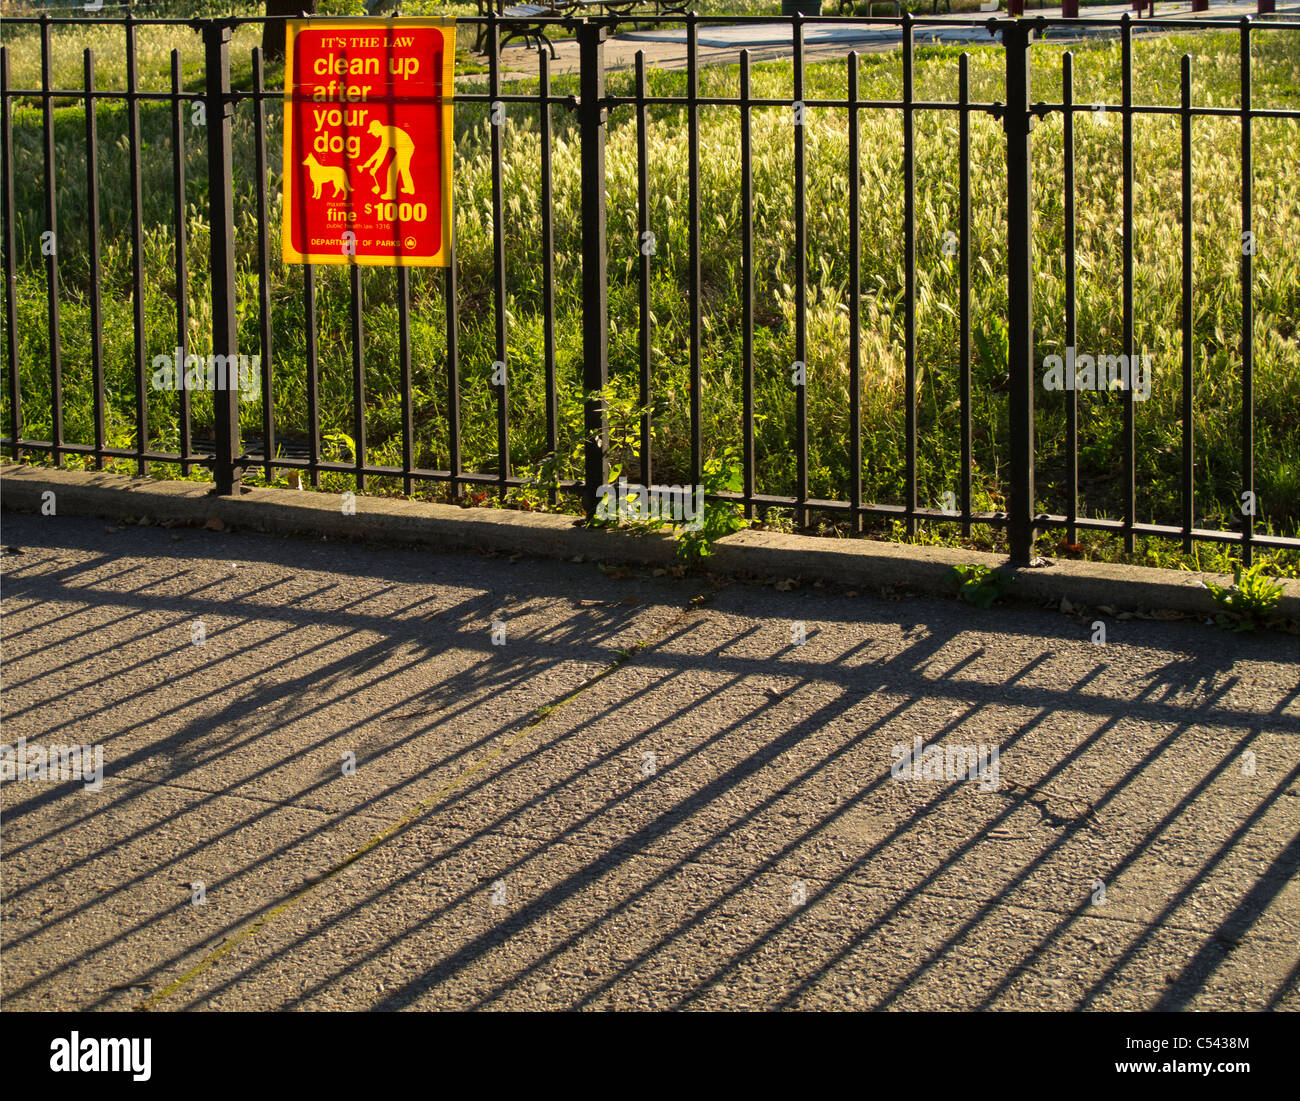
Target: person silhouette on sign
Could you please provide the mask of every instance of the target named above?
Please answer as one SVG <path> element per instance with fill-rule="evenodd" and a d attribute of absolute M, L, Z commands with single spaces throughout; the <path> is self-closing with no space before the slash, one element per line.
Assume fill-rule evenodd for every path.
<path fill-rule="evenodd" d="M 402 194 L 412 194 L 414 190 L 410 167 L 416 144 L 405 131 L 394 126 L 386 126 L 377 120 L 371 122 L 368 131 L 370 135 L 379 138 L 379 145 L 367 161 L 362 164 L 361 171 L 370 171 L 373 176 L 373 193 L 377 195 L 383 193 L 380 181 L 380 175 L 390 150 L 396 153 L 388 167 L 387 195 L 394 198 L 397 193 L 397 183 L 400 176 Z"/>

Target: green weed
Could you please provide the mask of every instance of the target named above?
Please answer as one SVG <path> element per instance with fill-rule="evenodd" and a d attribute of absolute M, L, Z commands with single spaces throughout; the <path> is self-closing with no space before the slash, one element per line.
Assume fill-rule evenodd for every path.
<path fill-rule="evenodd" d="M 953 567 L 949 572 L 947 579 L 962 600 L 980 608 L 987 608 L 1005 593 L 1011 582 L 1010 577 L 989 567 L 975 564 L 962 564 Z"/>
<path fill-rule="evenodd" d="M 1234 582 L 1230 588 L 1208 581 L 1203 582 L 1215 601 L 1226 610 L 1215 617 L 1217 623 L 1237 631 L 1254 630 L 1269 623 L 1284 591 L 1282 585 L 1264 574 L 1264 563 L 1257 562 L 1248 568 L 1237 566 L 1233 572 Z"/>

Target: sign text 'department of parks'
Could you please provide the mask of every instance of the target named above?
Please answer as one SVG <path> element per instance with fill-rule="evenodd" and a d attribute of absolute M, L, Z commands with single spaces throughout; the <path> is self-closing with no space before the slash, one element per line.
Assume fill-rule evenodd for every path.
<path fill-rule="evenodd" d="M 450 257 L 454 20 L 406 19 L 400 20 L 292 20 L 287 23 L 286 52 L 282 244 L 284 261 L 291 263 L 408 266 L 447 266 Z"/>

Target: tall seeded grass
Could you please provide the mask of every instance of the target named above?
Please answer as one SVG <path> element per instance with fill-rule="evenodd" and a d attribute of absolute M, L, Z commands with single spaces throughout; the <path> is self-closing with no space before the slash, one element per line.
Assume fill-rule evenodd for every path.
<path fill-rule="evenodd" d="M 1242 487 L 1240 123 L 1217 116 L 1194 120 L 1195 499 L 1198 526 L 1232 526 Z M 1300 127 L 1291 119 L 1254 122 L 1254 408 L 1260 528 L 1293 534 L 1300 525 Z M 1152 356 L 1151 399 L 1135 404 L 1137 520 L 1181 522 L 1181 192 L 1178 118 L 1146 116 L 1134 120 L 1137 173 L 1134 221 L 1135 351 Z M 902 117 L 896 109 L 860 111 L 862 487 L 866 501 L 902 503 L 905 477 Z M 807 109 L 807 336 L 809 491 L 816 498 L 847 499 L 850 488 L 848 126 L 844 108 Z M 921 505 L 938 507 L 946 491 L 960 495 L 958 265 L 943 247 L 958 225 L 957 113 L 916 112 L 918 472 Z M 753 110 L 755 452 L 759 492 L 795 493 L 794 130 L 789 106 Z M 689 479 L 688 145 L 685 109 L 656 105 L 648 115 L 655 482 Z M 700 109 L 703 431 L 707 459 L 741 444 L 742 361 L 740 124 L 736 107 Z M 510 104 L 502 140 L 512 473 L 531 473 L 546 456 L 540 151 L 536 105 Z M 1007 493 L 1006 309 L 1004 137 L 999 120 L 979 112 L 971 120 L 974 507 L 1001 508 Z M 486 104 L 455 106 L 462 467 L 497 471 L 491 152 Z M 1076 116 L 1078 351 L 1118 355 L 1123 349 L 1121 123 L 1117 112 Z M 126 114 L 118 102 L 98 105 L 104 363 L 110 443 L 134 446 L 135 382 Z M 75 102 L 54 111 L 65 439 L 93 441 L 83 107 Z M 25 437 L 48 438 L 50 427 L 41 112 L 22 105 L 14 112 L 19 357 Z M 581 477 L 575 454 L 582 392 L 580 154 L 574 111 L 553 107 L 555 342 L 561 410 L 561 477 Z M 634 421 L 639 372 L 636 129 L 632 107 L 611 110 L 607 156 L 611 405 L 618 424 Z M 170 106 L 142 102 L 144 357 L 176 346 Z M 278 262 L 280 106 L 266 104 L 274 416 L 281 439 L 307 435 L 302 270 Z M 1034 129 L 1036 363 L 1065 346 L 1062 117 L 1054 113 Z M 411 340 L 416 465 L 448 468 L 446 326 L 442 272 L 412 273 Z M 364 269 L 368 462 L 401 465 L 400 385 L 395 273 Z M 1193 53 L 1193 103 L 1232 107 L 1240 101 L 1237 35 L 1137 39 L 1134 102 L 1176 104 L 1180 56 Z M 1083 514 L 1121 517 L 1124 496 L 1121 393 L 1079 393 L 1080 502 Z M 348 271 L 317 268 L 321 433 L 353 436 Z M 257 194 L 251 104 L 241 103 L 235 120 L 235 189 L 241 351 L 259 352 Z M 189 342 L 193 351 L 209 350 L 205 131 L 186 122 Z M 1294 108 L 1300 103 L 1300 33 L 1253 33 L 1253 105 Z M 1037 388 L 1038 506 L 1065 512 L 1065 398 Z M 1114 43 L 1076 47 L 1075 102 L 1118 104 L 1121 53 Z M 915 93 L 920 101 L 955 101 L 959 50 L 918 50 Z M 886 100 L 902 96 L 898 53 L 861 59 L 860 96 Z M 176 394 L 149 392 L 149 446 L 175 450 L 181 438 Z M 972 99 L 987 103 L 1004 99 L 1000 49 L 971 48 Z M 1061 100 L 1062 47 L 1035 47 L 1034 99 Z M 845 62 L 809 66 L 805 99 L 845 97 Z M 790 63 L 755 65 L 751 93 L 756 99 L 791 97 Z M 738 68 L 716 66 L 700 73 L 703 95 L 737 96 Z M 684 95 L 684 73 L 651 71 L 652 96 Z M 638 475 L 634 433 L 620 433 L 613 460 Z M 261 400 L 240 406 L 246 438 L 261 438 Z M 211 401 L 194 394 L 193 421 L 200 438 L 211 424 Z M 610 93 L 631 94 L 631 75 L 609 74 Z M 576 92 L 576 77 L 554 80 L 556 94 Z M 372 478 L 370 492 L 398 491 L 401 485 Z M 519 81 L 505 91 L 536 94 L 536 82 Z M 351 458 L 341 435 L 326 450 Z M 1294 572 L 1296 555 L 1280 555 L 1279 568 Z"/>

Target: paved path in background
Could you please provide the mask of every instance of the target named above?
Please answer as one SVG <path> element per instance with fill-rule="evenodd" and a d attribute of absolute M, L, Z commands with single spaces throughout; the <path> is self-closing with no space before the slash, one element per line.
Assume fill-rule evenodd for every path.
<path fill-rule="evenodd" d="M 1294 636 L 1232 636 L 1195 623 L 1111 619 L 1106 645 L 1092 645 L 1090 621 L 1023 607 L 982 611 L 948 602 L 707 582 L 520 558 L 423 553 L 215 532 L 5 514 L 3 528 L 3 741 L 103 745 L 103 789 L 36 780 L 3 783 L 3 994 L 7 1008 L 763 1008 L 1300 1009 L 1300 649 Z M 997 746 L 1000 784 L 891 776 L 894 745 Z"/>
<path fill-rule="evenodd" d="M 737 64 L 741 49 L 748 49 L 754 62 L 784 58 L 792 55 L 789 24 L 705 24 L 698 33 L 700 64 Z M 896 49 L 902 37 L 899 27 L 863 22 L 854 24 L 808 24 L 805 28 L 805 57 L 809 62 L 840 59 L 851 51 L 878 52 Z M 625 30 L 610 38 L 605 47 L 606 68 L 611 71 L 634 67 L 636 53 L 643 50 L 648 66 L 664 69 L 686 68 L 686 29 L 647 29 Z M 979 21 L 988 18 L 1006 18 L 1005 11 L 985 13 L 974 12 L 923 14 L 922 18 L 969 24 L 949 27 L 918 26 L 913 32 L 917 44 L 990 44 L 993 40 Z M 1256 0 L 1231 0 L 1212 3 L 1209 12 L 1192 12 L 1190 3 L 1157 3 L 1155 19 L 1234 19 L 1257 13 Z M 503 49 L 503 64 L 511 76 L 537 76 L 537 52 L 517 40 Z M 552 62 L 553 73 L 578 71 L 577 43 L 572 40 L 556 41 L 557 59 Z M 1100 35 L 1117 35 L 1116 27 L 1052 28 L 1052 38 L 1077 40 Z M 1132 10 L 1128 4 L 1089 6 L 1080 11 L 1081 19 L 1116 19 Z M 1027 17 L 1061 18 L 1061 7 L 1029 8 Z M 1277 16 L 1294 18 L 1300 15 L 1300 5 L 1283 1 L 1278 4 Z M 1134 19 L 1139 33 L 1146 33 L 1148 20 Z"/>

